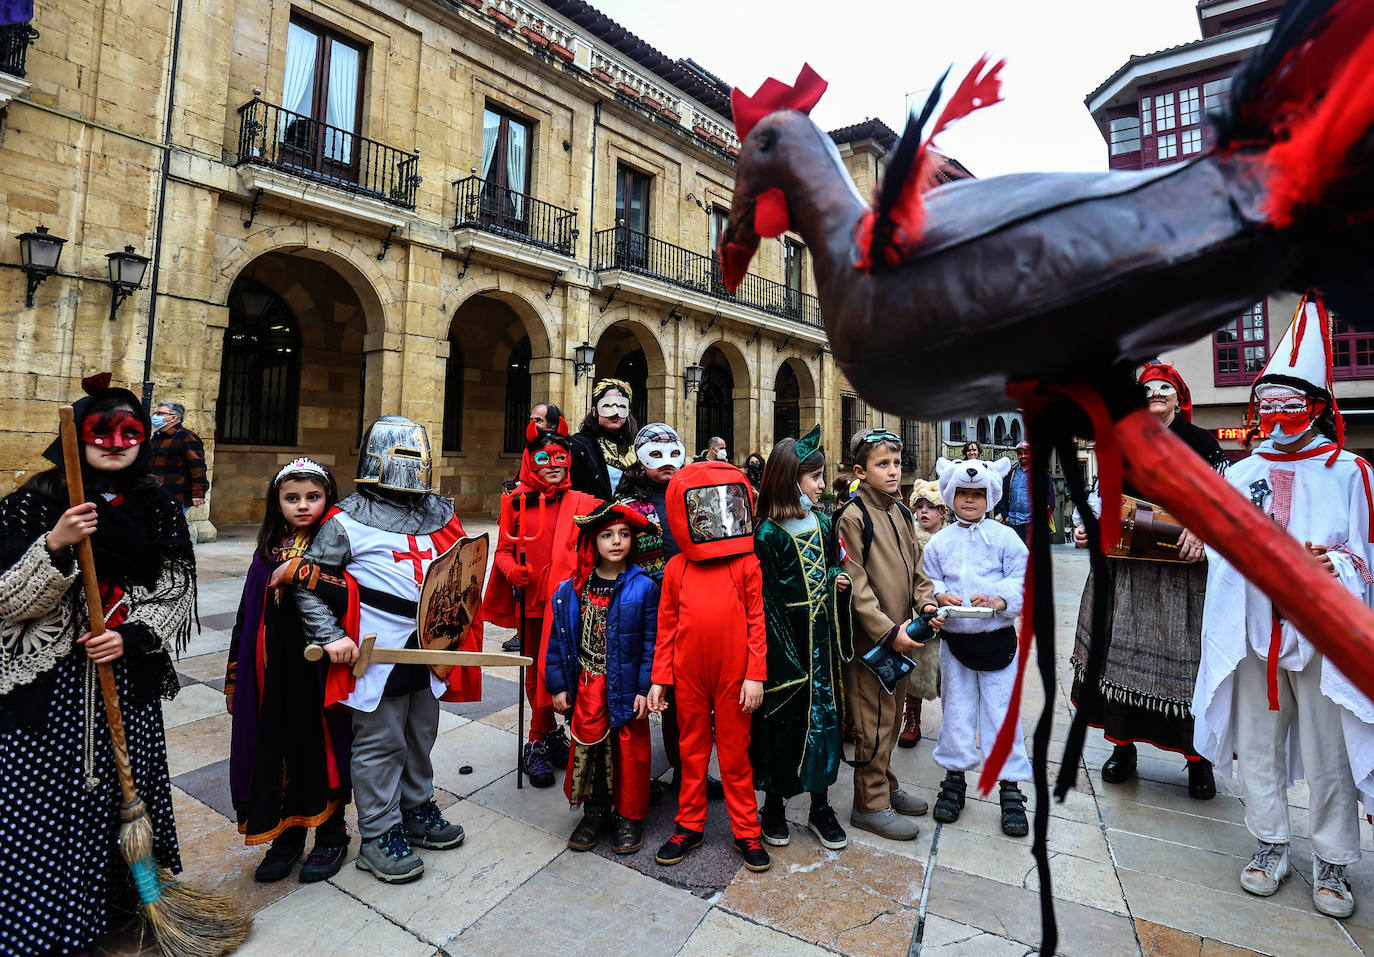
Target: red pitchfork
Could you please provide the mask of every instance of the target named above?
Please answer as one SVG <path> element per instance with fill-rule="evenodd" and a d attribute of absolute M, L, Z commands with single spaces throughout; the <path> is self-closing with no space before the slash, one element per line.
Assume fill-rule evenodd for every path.
<path fill-rule="evenodd" d="M 501 527 L 502 537 L 515 543 L 517 565 L 524 567 L 526 562 L 526 549 L 529 544 L 540 539 L 544 533 L 546 525 L 546 497 L 540 492 L 538 503 L 538 526 L 533 535 L 525 535 L 524 521 L 527 510 L 524 506 L 524 495 L 512 496 L 512 505 L 515 521 L 515 533 L 511 534 Z M 518 707 L 516 743 L 517 741 L 517 789 L 523 789 L 522 761 L 524 741 L 525 711 L 525 665 L 519 667 L 517 695 Z M 524 585 L 517 587 L 519 603 L 518 633 L 522 655 L 526 654 L 526 610 Z"/>

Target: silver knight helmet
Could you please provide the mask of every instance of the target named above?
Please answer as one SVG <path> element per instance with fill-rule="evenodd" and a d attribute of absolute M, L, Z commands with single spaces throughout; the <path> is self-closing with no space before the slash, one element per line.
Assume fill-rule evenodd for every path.
<path fill-rule="evenodd" d="M 385 415 L 371 423 L 363 442 L 356 481 L 358 485 L 371 485 L 377 488 L 412 493 L 426 493 L 431 491 L 432 467 L 431 449 L 425 428 L 407 418 L 395 415 Z"/>

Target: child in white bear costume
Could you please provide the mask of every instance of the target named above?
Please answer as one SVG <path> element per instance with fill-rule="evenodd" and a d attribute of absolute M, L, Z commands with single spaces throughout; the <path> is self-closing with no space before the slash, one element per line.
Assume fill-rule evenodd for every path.
<path fill-rule="evenodd" d="M 1011 469 L 1010 459 L 955 461 L 939 458 L 936 469 L 942 497 L 952 512 L 952 523 L 932 536 L 923 553 L 923 562 L 940 606 L 990 607 L 996 612 L 991 618 L 950 619 L 945 623 L 940 658 L 943 716 L 933 760 L 947 771 L 932 816 L 947 824 L 957 820 L 964 803 L 966 772 L 976 767 L 985 759 L 1007 714 L 1015 677 L 1016 636 L 1014 622 L 1021 609 L 1028 550 L 1014 530 L 987 518 L 1001 497 L 1004 477 Z M 1019 720 L 999 791 L 1002 830 L 1011 837 L 1029 833 L 1023 795 L 1016 782 L 1032 777 Z"/>

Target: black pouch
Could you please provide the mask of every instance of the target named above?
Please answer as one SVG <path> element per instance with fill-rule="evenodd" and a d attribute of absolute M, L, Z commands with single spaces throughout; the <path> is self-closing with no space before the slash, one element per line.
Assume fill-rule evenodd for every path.
<path fill-rule="evenodd" d="M 1017 647 L 1017 638 L 1015 628 L 1008 626 L 994 631 L 974 633 L 957 633 L 942 630 L 941 635 L 950 651 L 959 663 L 973 671 L 999 671 L 1010 665 L 1014 660 Z"/>
<path fill-rule="evenodd" d="M 889 695 L 894 694 L 896 685 L 914 669 L 915 665 L 911 660 L 884 644 L 878 644 L 859 659 L 877 678 Z"/>

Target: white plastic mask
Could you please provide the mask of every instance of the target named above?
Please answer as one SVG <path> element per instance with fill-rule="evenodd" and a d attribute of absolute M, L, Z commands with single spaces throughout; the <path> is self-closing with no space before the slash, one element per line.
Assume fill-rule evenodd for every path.
<path fill-rule="evenodd" d="M 1147 400 L 1156 397 L 1167 397 L 1177 395 L 1177 390 L 1173 385 L 1165 380 L 1153 379 L 1144 383 L 1144 387 Z"/>
<path fill-rule="evenodd" d="M 630 408 L 629 401 L 619 394 L 608 393 L 596 402 L 596 409 L 598 416 L 605 418 L 611 418 L 628 419 Z"/>
<path fill-rule="evenodd" d="M 681 468 L 685 459 L 685 446 L 680 442 L 650 442 L 636 448 L 636 455 L 639 462 L 647 469 L 658 469 L 669 465 Z"/>

